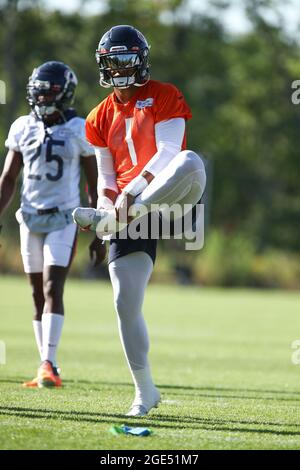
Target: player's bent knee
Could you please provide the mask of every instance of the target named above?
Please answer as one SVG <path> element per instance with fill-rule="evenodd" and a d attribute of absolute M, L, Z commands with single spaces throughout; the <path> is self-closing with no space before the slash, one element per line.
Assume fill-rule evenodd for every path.
<path fill-rule="evenodd" d="M 179 153 L 176 158 L 178 158 L 189 171 L 201 171 L 205 172 L 205 167 L 202 159 L 200 155 L 191 150 L 184 150 Z"/>
<path fill-rule="evenodd" d="M 199 200 L 203 193 L 206 185 L 206 172 L 204 163 L 200 155 L 190 150 L 184 150 L 175 157 L 179 159 L 179 163 L 181 170 L 181 177 L 188 177 L 190 182 L 195 188 L 198 187 L 198 190 L 196 191 L 197 195 L 195 195 L 195 203 Z"/>
<path fill-rule="evenodd" d="M 48 280 L 44 282 L 44 296 L 46 301 L 51 300 L 60 301 L 62 297 L 63 289 L 61 285 L 55 281 L 51 279 Z"/>

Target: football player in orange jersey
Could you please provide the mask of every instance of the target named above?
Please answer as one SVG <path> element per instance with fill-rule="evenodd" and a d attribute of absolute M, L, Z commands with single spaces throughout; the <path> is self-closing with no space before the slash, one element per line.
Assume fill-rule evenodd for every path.
<path fill-rule="evenodd" d="M 188 204 L 193 208 L 201 198 L 205 188 L 206 178 L 204 164 L 196 153 L 186 150 L 185 121 L 191 118 L 191 112 L 181 92 L 171 84 L 150 80 L 149 67 L 149 46 L 144 36 L 132 26 L 122 25 L 111 28 L 101 39 L 95 55 L 100 69 L 100 86 L 113 87 L 113 92 L 90 113 L 86 121 L 86 138 L 95 147 L 98 169 L 98 209 L 77 208 L 73 214 L 74 220 L 81 228 L 95 230 L 105 220 L 124 221 L 125 225 L 131 221 L 128 213 L 136 204 L 143 204 L 150 213 L 153 204 Z M 144 293 L 152 272 L 156 254 L 157 239 L 131 239 L 127 231 L 127 238 L 115 236 L 110 239 L 109 271 L 114 293 L 115 307 L 118 315 L 121 340 L 135 387 L 135 397 L 128 416 L 144 416 L 160 402 L 160 394 L 153 381 L 148 360 L 149 340 L 146 326 L 142 313 Z M 121 230 L 121 223 L 116 230 Z"/>

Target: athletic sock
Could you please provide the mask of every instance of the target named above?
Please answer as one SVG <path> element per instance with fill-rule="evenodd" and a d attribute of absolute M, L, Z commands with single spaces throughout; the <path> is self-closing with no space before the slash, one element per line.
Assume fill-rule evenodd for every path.
<path fill-rule="evenodd" d="M 42 361 L 49 360 L 55 368 L 56 365 L 56 353 L 59 342 L 61 336 L 64 320 L 64 316 L 59 314 L 51 313 L 44 313 L 42 317 L 43 346 L 42 349 Z"/>
<path fill-rule="evenodd" d="M 42 337 L 42 322 L 37 320 L 33 320 L 33 326 L 34 334 L 40 357 L 42 361 L 42 342 L 43 344 Z"/>
<path fill-rule="evenodd" d="M 145 368 L 136 370 L 131 370 L 131 372 L 135 386 L 135 397 L 133 405 L 142 405 L 148 408 L 153 406 L 153 400 L 157 399 L 158 392 L 153 382 L 151 374 L 150 367 L 146 366 Z"/>

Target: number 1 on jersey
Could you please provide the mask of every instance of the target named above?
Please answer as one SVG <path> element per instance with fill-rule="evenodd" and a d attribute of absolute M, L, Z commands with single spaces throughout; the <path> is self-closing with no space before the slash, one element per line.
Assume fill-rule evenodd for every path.
<path fill-rule="evenodd" d="M 132 136 L 132 130 L 133 118 L 127 118 L 126 120 L 125 118 L 126 132 L 125 140 L 127 143 L 129 152 L 132 163 L 135 167 L 137 164 L 137 156 L 135 150 L 133 141 Z"/>

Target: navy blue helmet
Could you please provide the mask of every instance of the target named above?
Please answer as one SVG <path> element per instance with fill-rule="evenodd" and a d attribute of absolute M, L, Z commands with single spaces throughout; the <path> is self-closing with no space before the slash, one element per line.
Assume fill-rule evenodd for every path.
<path fill-rule="evenodd" d="M 54 61 L 49 61 L 34 69 L 27 85 L 27 101 L 38 118 L 43 120 L 56 111 L 58 111 L 63 118 L 65 111 L 73 104 L 75 90 L 78 83 L 76 76 L 72 69 L 62 62 Z"/>
<path fill-rule="evenodd" d="M 100 85 L 104 87 L 128 88 L 130 85 L 141 86 L 145 85 L 150 78 L 149 69 L 149 46 L 145 38 L 142 33 L 133 27 L 128 25 L 120 25 L 112 28 L 104 34 L 99 43 L 96 53 L 96 58 L 100 71 Z"/>

